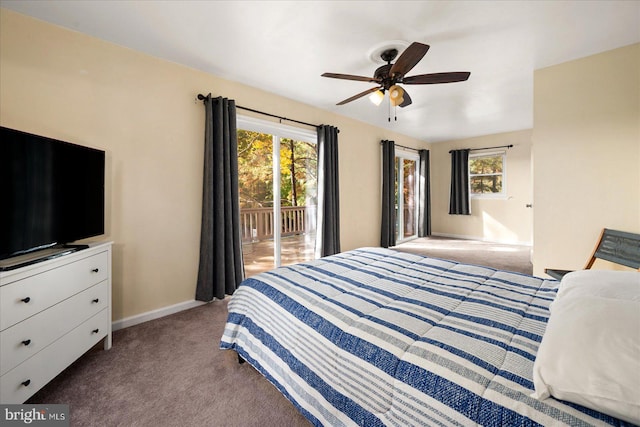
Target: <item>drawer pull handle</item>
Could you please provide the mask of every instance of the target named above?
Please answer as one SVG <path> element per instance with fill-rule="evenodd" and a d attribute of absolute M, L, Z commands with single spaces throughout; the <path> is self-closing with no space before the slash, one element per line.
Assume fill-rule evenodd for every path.
<path fill-rule="evenodd" d="M 25 303 L 29 303 L 31 299 L 29 298 L 31 297 L 26 297 L 20 300 Z"/>
<path fill-rule="evenodd" d="M 22 384 L 22 385 L 26 387 L 29 386 L 29 385 L 31 381 L 32 380 L 28 379 L 20 384 Z"/>
<path fill-rule="evenodd" d="M 97 298 L 95 299 L 93 299 L 92 302 L 94 303 L 98 303 L 99 301 L 99 299 Z"/>
<path fill-rule="evenodd" d="M 97 268 L 95 268 L 91 270 L 93 273 L 98 273 L 99 271 L 99 269 Z"/>
<path fill-rule="evenodd" d="M 92 332 L 92 334 L 95 334 L 99 332 L 99 329 L 94 329 Z"/>
<path fill-rule="evenodd" d="M 23 340 L 22 343 L 24 346 L 28 346 L 31 342 L 31 340 L 29 339 L 25 340 Z"/>

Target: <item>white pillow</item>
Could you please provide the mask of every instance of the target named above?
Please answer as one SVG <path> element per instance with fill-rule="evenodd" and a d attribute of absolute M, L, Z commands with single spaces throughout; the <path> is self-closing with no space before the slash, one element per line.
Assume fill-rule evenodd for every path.
<path fill-rule="evenodd" d="M 608 298 L 631 300 L 636 301 L 640 301 L 640 272 L 626 271 L 596 270 L 580 270 L 566 274 L 561 281 L 556 299 L 569 297 L 590 296 L 598 296 Z"/>
<path fill-rule="evenodd" d="M 532 396 L 541 400 L 550 396 L 582 405 L 635 424 L 640 424 L 640 301 L 581 295 L 576 292 L 567 292 L 552 304 L 551 315 L 534 363 L 533 376 L 535 391 Z"/>

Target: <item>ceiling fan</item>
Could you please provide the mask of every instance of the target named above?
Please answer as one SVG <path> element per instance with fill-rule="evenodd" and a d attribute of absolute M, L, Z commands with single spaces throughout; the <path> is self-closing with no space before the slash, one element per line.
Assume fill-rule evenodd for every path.
<path fill-rule="evenodd" d="M 390 103 L 394 106 L 406 107 L 412 103 L 410 96 L 399 84 L 436 84 L 466 81 L 470 77 L 470 72 L 451 72 L 424 74 L 404 77 L 424 56 L 431 46 L 414 41 L 398 58 L 395 63 L 391 64 L 398 54 L 398 50 L 394 48 L 384 50 L 380 56 L 387 64 L 376 69 L 373 77 L 368 77 L 345 74 L 331 73 L 322 73 L 324 77 L 375 83 L 379 85 L 357 94 L 338 103 L 335 105 L 343 105 L 372 93 L 370 98 L 377 106 L 381 103 L 385 92 L 389 92 Z"/>

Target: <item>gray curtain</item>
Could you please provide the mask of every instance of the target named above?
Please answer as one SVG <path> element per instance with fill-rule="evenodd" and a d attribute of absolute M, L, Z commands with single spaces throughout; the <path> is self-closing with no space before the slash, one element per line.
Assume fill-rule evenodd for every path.
<path fill-rule="evenodd" d="M 455 150 L 450 151 L 451 155 L 451 174 L 450 203 L 449 214 L 470 215 L 469 190 L 468 167 L 469 149 Z"/>
<path fill-rule="evenodd" d="M 382 147 L 382 205 L 381 238 L 380 245 L 385 248 L 396 245 L 396 220 L 395 181 L 395 145 L 394 141 L 384 140 L 381 141 Z"/>
<path fill-rule="evenodd" d="M 233 293 L 244 277 L 239 218 L 236 112 L 235 101 L 220 97 L 214 98 L 209 94 L 204 100 L 206 114 L 205 123 L 203 196 L 200 256 L 196 293 L 196 299 L 202 301 L 211 301 L 214 297 L 220 299 Z"/>
<path fill-rule="evenodd" d="M 318 142 L 318 178 L 317 182 L 318 196 L 318 215 L 315 253 L 317 258 L 335 254 L 340 252 L 340 220 L 339 197 L 338 150 L 338 136 L 339 130 L 334 126 L 322 125 L 317 128 Z"/>
<path fill-rule="evenodd" d="M 431 215 L 430 192 L 430 154 L 429 150 L 419 150 L 419 168 L 420 172 L 418 196 L 419 200 L 418 225 L 418 233 L 419 237 L 431 236 Z"/>

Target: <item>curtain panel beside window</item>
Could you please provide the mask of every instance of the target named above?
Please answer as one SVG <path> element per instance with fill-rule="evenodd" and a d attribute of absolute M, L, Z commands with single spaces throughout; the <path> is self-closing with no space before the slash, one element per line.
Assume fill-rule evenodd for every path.
<path fill-rule="evenodd" d="M 469 174 L 468 169 L 469 149 L 464 149 L 460 150 L 451 150 L 451 174 L 450 203 L 449 214 L 470 215 L 469 186 Z"/>
<path fill-rule="evenodd" d="M 430 192 L 430 151 L 423 149 L 418 151 L 419 153 L 419 183 L 418 194 L 419 200 L 418 223 L 418 237 L 426 237 L 431 235 L 431 215 Z"/>
<path fill-rule="evenodd" d="M 202 217 L 200 255 L 196 292 L 196 299 L 202 301 L 210 301 L 214 298 L 222 299 L 227 295 L 232 295 L 244 277 L 244 269 L 242 255 L 239 214 L 236 112 L 235 101 L 220 97 L 212 98 L 210 94 L 204 99 L 205 111 L 204 167 Z"/>
<path fill-rule="evenodd" d="M 395 153 L 395 142 L 388 140 L 381 141 L 382 149 L 382 186 L 381 237 L 380 246 L 386 248 L 396 245 L 396 214 L 395 210 L 396 206 L 395 193 L 395 164 L 396 160 Z"/>
<path fill-rule="evenodd" d="M 318 139 L 318 177 L 317 181 L 318 201 L 318 212 L 316 236 L 316 246 L 315 253 L 317 258 L 335 254 L 340 252 L 340 215 L 339 202 L 338 137 L 339 129 L 328 125 L 322 125 L 317 127 Z"/>

